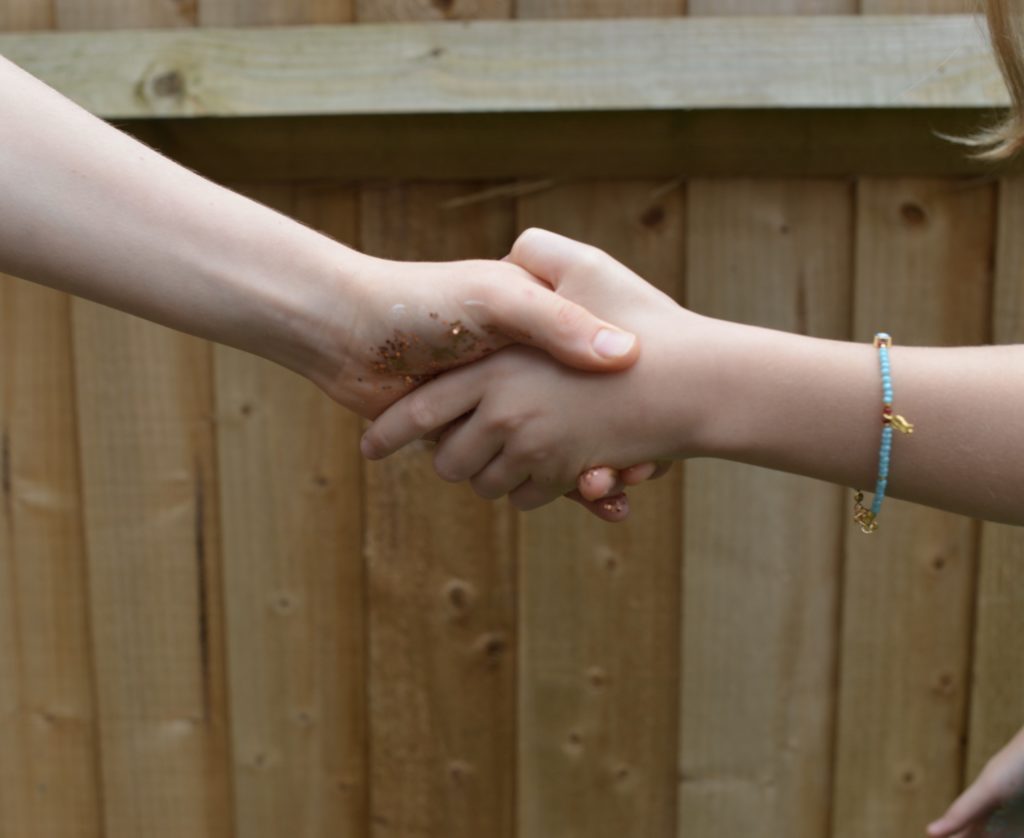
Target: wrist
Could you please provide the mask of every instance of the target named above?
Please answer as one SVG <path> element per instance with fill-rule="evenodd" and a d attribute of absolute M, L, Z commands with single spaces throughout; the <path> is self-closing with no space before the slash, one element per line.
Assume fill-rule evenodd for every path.
<path fill-rule="evenodd" d="M 261 250 L 248 264 L 239 264 L 234 282 L 241 286 L 241 318 L 234 338 L 223 341 L 282 365 L 328 389 L 336 383 L 347 356 L 347 346 L 366 288 L 365 279 L 374 260 L 296 222 L 288 222 L 293 226 L 282 239 Z"/>
<path fill-rule="evenodd" d="M 670 336 L 668 347 L 654 348 L 646 338 L 641 351 L 657 351 L 659 369 L 654 386 L 659 395 L 656 410 L 659 434 L 665 441 L 663 450 L 670 459 L 683 459 L 720 456 L 734 436 L 725 417 L 732 415 L 725 404 L 732 394 L 723 373 L 723 347 L 728 344 L 730 328 L 739 325 L 698 314 L 681 307 L 672 313 L 670 322 L 662 328 L 662 333 Z"/>

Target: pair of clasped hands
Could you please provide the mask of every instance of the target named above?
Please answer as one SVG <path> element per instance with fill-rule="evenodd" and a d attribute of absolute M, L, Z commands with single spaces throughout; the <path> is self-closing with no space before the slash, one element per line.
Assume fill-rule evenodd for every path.
<path fill-rule="evenodd" d="M 622 521 L 630 512 L 624 488 L 664 474 L 668 467 L 666 460 L 685 453 L 692 420 L 658 409 L 659 395 L 678 386 L 679 340 L 697 341 L 708 319 L 691 313 L 599 249 L 534 228 L 521 235 L 506 260 L 438 264 L 381 262 L 381 275 L 368 284 L 375 298 L 393 301 L 384 322 L 370 307 L 354 331 L 360 347 L 370 348 L 370 357 L 354 380 L 350 366 L 328 391 L 338 400 L 375 421 L 362 438 L 362 454 L 371 459 L 382 459 L 418 439 L 435 440 L 434 469 L 447 482 L 468 481 L 479 496 L 494 500 L 506 496 L 520 510 L 532 510 L 566 495 L 608 522 Z M 406 270 L 438 273 L 414 283 L 402 273 Z M 468 272 L 477 274 L 471 287 L 461 280 Z"/>

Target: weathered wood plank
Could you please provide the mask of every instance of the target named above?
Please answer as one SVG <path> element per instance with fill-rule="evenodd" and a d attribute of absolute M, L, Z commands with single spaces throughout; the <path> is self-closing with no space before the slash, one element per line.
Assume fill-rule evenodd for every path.
<path fill-rule="evenodd" d="M 232 834 L 225 709 L 225 664 L 223 650 L 218 523 L 212 426 L 209 346 L 194 339 L 82 300 L 73 301 L 74 344 L 93 643 L 101 739 L 105 838 L 193 836 L 211 838 Z"/>
<path fill-rule="evenodd" d="M 514 0 L 356 0 L 358 20 L 362 22 L 394 22 L 432 20 L 460 20 L 505 19 L 511 16 Z"/>
<path fill-rule="evenodd" d="M 527 19 L 590 18 L 588 19 L 613 18 L 667 17 L 681 15 L 686 12 L 687 0 L 517 0 L 516 9 L 518 18 Z"/>
<path fill-rule="evenodd" d="M 270 26 L 347 23 L 353 21 L 355 0 L 276 0 L 269 2 L 262 0 L 198 0 L 198 22 L 200 26 Z"/>
<path fill-rule="evenodd" d="M 221 501 L 232 737 L 235 759 L 235 809 L 239 835 L 249 838 L 360 836 L 367 835 L 365 622 L 362 537 L 362 472 L 358 446 L 361 423 L 300 376 L 261 359 L 226 347 L 216 347 L 215 356 L 220 497 Z M 351 188 L 244 188 L 246 194 L 339 239 L 355 240 L 355 193 Z"/>
<path fill-rule="evenodd" d="M 440 485 L 427 452 L 414 447 L 383 462 L 366 466 L 367 604 L 370 613 L 369 682 L 372 835 L 376 838 L 480 838 L 511 838 L 514 818 L 515 688 L 515 560 L 513 520 L 507 504 L 488 504 L 474 497 L 468 486 Z M 455 185 L 367 186 L 362 193 L 360 222 L 361 248 L 376 255 L 413 260 L 503 256 L 512 245 L 514 214 L 510 200 L 445 210 L 445 202 L 486 187 L 470 183 Z"/>
<path fill-rule="evenodd" d="M 190 27 L 196 24 L 196 0 L 52 0 L 57 27 L 63 31 L 136 29 L 158 27 Z"/>
<path fill-rule="evenodd" d="M 860 0 L 689 0 L 690 14 L 695 16 L 768 15 L 832 15 L 855 14 L 859 12 Z"/>
<path fill-rule="evenodd" d="M 978 524 L 970 519 L 888 498 L 876 533 L 867 537 L 849 520 L 847 524 L 839 710 L 833 835 L 839 838 L 868 835 L 895 838 L 917 833 L 953 799 L 961 779 Z M 868 342 L 876 331 L 890 331 L 897 345 L 977 345 L 989 341 L 995 198 L 993 184 L 960 181 L 866 180 L 859 183 L 854 318 L 854 339 Z M 914 445 L 911 437 L 894 442 L 892 470 L 899 473 L 901 445 Z M 898 356 L 894 354 L 893 377 L 898 405 L 900 389 Z M 920 433 L 938 417 L 914 417 Z"/>
<path fill-rule="evenodd" d="M 687 464 L 680 758 L 679 836 L 730 835 L 817 838 L 827 832 L 829 813 L 837 635 L 837 605 L 841 562 L 842 490 L 792 475 L 724 461 L 697 460 Z M 848 339 L 852 259 L 852 192 L 844 182 L 718 181 L 697 180 L 690 183 L 687 304 L 703 315 L 830 339 Z"/>
<path fill-rule="evenodd" d="M 975 0 L 860 0 L 862 13 L 871 15 L 888 14 L 905 15 L 977 13 L 982 5 Z"/>
<path fill-rule="evenodd" d="M 54 24 L 53 6 L 51 0 L 6 0 L 0 7 L 0 31 L 19 31 L 42 30 L 52 28 Z"/>
<path fill-rule="evenodd" d="M 678 713 L 681 475 L 678 469 L 655 484 L 634 490 L 631 521 L 612 528 L 565 501 L 520 517 L 520 702 L 518 820 L 520 836 L 585 836 L 589 838 L 673 835 L 676 828 L 676 732 Z M 520 200 L 519 227 L 540 226 L 603 247 L 671 295 L 680 297 L 683 283 L 684 189 L 678 182 L 593 181 L 542 191 Z"/>
<path fill-rule="evenodd" d="M 82 528 L 68 297 L 14 278 L 0 277 L 0 315 L 3 339 L 0 368 L 0 607 L 0 804 L 0 833 L 13 836 L 38 834 L 60 838 L 100 838 L 102 825 L 86 565 Z"/>
<path fill-rule="evenodd" d="M 1009 101 L 981 28 L 971 16 L 865 17 L 781 17 L 767 18 L 679 18 L 659 20 L 483 21 L 454 26 L 445 23 L 128 32 L 0 34 L 0 52 L 98 115 L 116 118 L 159 116 L 578 111 L 629 109 L 996 107 Z"/>

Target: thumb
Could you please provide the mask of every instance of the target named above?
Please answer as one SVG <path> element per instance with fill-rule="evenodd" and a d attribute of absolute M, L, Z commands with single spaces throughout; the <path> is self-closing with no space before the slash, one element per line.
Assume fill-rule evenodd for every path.
<path fill-rule="evenodd" d="M 929 825 L 927 829 L 928 835 L 934 838 L 942 838 L 956 834 L 976 820 L 987 814 L 997 807 L 998 801 L 994 792 L 982 778 L 971 786 L 954 802 L 943 816 Z"/>
<path fill-rule="evenodd" d="M 496 324 L 518 340 L 541 348 L 562 362 L 584 370 L 608 371 L 626 369 L 635 362 L 639 354 L 639 345 L 634 335 L 596 317 L 581 306 L 540 286 L 501 288 L 493 316 L 504 322 Z M 598 249 L 545 230 L 530 228 L 520 235 L 505 261 L 516 265 L 557 291 L 565 275 L 572 269 L 587 265 L 598 271 L 602 259 L 612 261 Z"/>
<path fill-rule="evenodd" d="M 635 336 L 595 316 L 584 308 L 539 285 L 515 285 L 500 285 L 491 291 L 490 326 L 514 341 L 535 346 L 567 365 L 587 371 L 615 371 L 627 368 L 635 362 L 639 354 L 639 346 Z"/>

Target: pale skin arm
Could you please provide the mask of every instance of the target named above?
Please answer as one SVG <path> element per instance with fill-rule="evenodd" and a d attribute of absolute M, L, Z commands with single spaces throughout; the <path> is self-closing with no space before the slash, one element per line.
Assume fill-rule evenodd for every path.
<path fill-rule="evenodd" d="M 93 116 L 6 60 L 0 60 L 0 270 L 138 315 L 170 327 L 259 354 L 309 377 L 340 403 L 365 416 L 373 416 L 416 384 L 411 379 L 474 360 L 514 340 L 536 345 L 572 366 L 597 371 L 627 368 L 637 357 L 636 341 L 560 295 L 516 266 L 501 262 L 473 261 L 439 264 L 399 263 L 368 257 L 274 211 L 192 173 Z M 381 356 L 381 347 L 400 334 L 420 341 L 397 358 Z M 457 342 L 452 335 L 453 323 L 461 327 Z"/>

